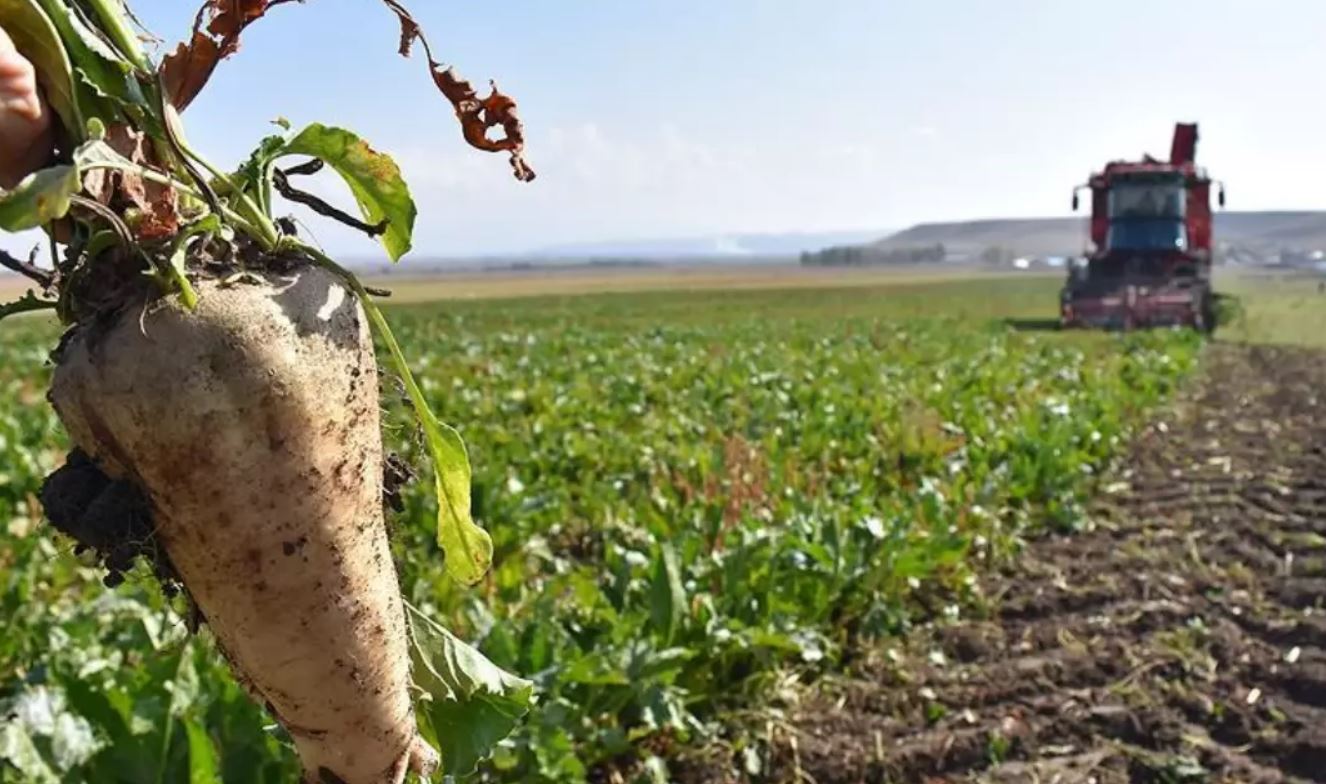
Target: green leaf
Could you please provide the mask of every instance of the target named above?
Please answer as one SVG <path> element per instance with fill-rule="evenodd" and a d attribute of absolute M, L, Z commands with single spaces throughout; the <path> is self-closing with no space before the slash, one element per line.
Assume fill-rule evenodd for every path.
<path fill-rule="evenodd" d="M 198 302 L 197 295 L 186 275 L 186 263 L 191 242 L 198 235 L 218 233 L 223 229 L 219 215 L 211 214 L 182 229 L 175 238 L 169 261 L 168 284 L 179 291 L 182 304 L 188 312 L 195 310 Z"/>
<path fill-rule="evenodd" d="M 144 73 L 151 71 L 152 67 L 133 28 L 125 0 L 87 0 L 88 5 L 96 12 L 98 19 L 98 28 L 117 49 L 118 54 Z"/>
<path fill-rule="evenodd" d="M 280 135 L 272 135 L 264 138 L 232 179 L 233 184 L 252 197 L 267 214 L 271 214 L 272 171 L 275 160 L 284 154 L 288 138 Z"/>
<path fill-rule="evenodd" d="M 185 720 L 189 752 L 189 767 L 190 773 L 189 784 L 220 784 L 221 780 L 213 741 L 204 728 L 195 720 Z"/>
<path fill-rule="evenodd" d="M 201 687 L 200 680 L 191 655 L 192 647 L 186 644 L 180 653 L 175 676 L 169 683 L 170 698 L 168 712 L 170 717 L 181 717 L 198 698 Z"/>
<path fill-rule="evenodd" d="M 62 771 L 68 772 L 85 763 L 101 749 L 103 744 L 99 742 L 90 723 L 83 717 L 66 712 L 57 717 L 51 740 L 52 753 L 57 767 Z"/>
<path fill-rule="evenodd" d="M 493 553 L 493 545 L 490 535 L 473 521 L 471 513 L 471 468 L 464 440 L 454 428 L 439 421 L 433 413 L 417 384 L 384 316 L 368 297 L 361 294 L 361 300 L 377 326 L 402 376 L 425 437 L 434 468 L 435 486 L 439 506 L 437 540 L 445 555 L 447 572 L 455 579 L 465 585 L 474 585 L 484 577 L 491 565 Z"/>
<path fill-rule="evenodd" d="M 633 662 L 629 672 L 631 678 L 639 680 L 661 677 L 668 677 L 680 672 L 686 664 L 696 658 L 699 652 L 690 648 L 674 647 L 661 650 L 651 650 L 641 659 Z"/>
<path fill-rule="evenodd" d="M 14 42 L 17 50 L 35 65 L 37 77 L 47 101 L 59 117 L 65 130 L 77 139 L 81 139 L 85 124 L 76 102 L 73 69 L 59 34 L 46 13 L 35 0 L 0 0 L 0 19 L 4 19 L 4 29 Z"/>
<path fill-rule="evenodd" d="M 59 780 L 55 773 L 42 757 L 27 730 L 18 722 L 9 721 L 0 726 L 0 761 L 6 762 L 16 768 L 31 784 L 56 784 Z"/>
<path fill-rule="evenodd" d="M 671 643 L 682 620 L 685 609 L 686 599 L 675 552 L 671 545 L 663 544 L 659 549 L 659 556 L 655 561 L 655 567 L 650 589 L 650 609 L 653 626 L 663 639 L 665 644 Z"/>
<path fill-rule="evenodd" d="M 510 734 L 532 705 L 534 685 L 497 667 L 482 654 L 407 604 L 412 636 L 413 673 L 416 685 L 428 694 L 417 706 L 418 712 L 425 717 L 442 756 L 443 773 L 450 776 L 463 776 L 471 774 L 479 762 L 489 756 L 496 745 Z"/>
<path fill-rule="evenodd" d="M 81 187 L 79 168 L 75 166 L 62 165 L 41 170 L 27 177 L 12 190 L 0 194 L 0 229 L 13 232 L 42 227 L 65 216 L 70 208 L 70 199 Z"/>
<path fill-rule="evenodd" d="M 72 65 L 75 77 L 74 94 L 83 115 L 106 117 L 108 111 L 106 104 L 107 98 L 122 105 L 143 105 L 145 101 L 137 82 L 131 76 L 134 69 L 98 32 L 91 28 L 66 0 L 39 0 L 62 41 Z"/>
<path fill-rule="evenodd" d="M 429 409 L 417 410 L 424 430 L 435 470 L 435 483 L 439 503 L 438 542 L 445 552 L 448 572 L 456 579 L 466 585 L 477 584 L 487 572 L 492 562 L 493 546 L 490 535 L 473 522 L 471 515 L 471 469 L 465 445 L 458 432 L 452 427 L 438 421 Z"/>
<path fill-rule="evenodd" d="M 397 261 L 411 249 L 413 229 L 417 212 L 408 188 L 396 163 L 388 156 L 374 150 L 354 133 L 343 129 L 314 124 L 303 130 L 286 145 L 284 155 L 301 154 L 319 158 L 338 172 L 354 194 L 366 222 L 375 225 L 384 220 L 389 222 L 381 241 L 393 261 Z"/>

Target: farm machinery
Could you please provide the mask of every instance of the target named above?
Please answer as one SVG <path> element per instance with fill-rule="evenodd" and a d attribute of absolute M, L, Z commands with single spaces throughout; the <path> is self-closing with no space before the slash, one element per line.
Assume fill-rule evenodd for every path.
<path fill-rule="evenodd" d="M 1092 246 L 1084 261 L 1070 265 L 1068 280 L 1061 293 L 1061 325 L 1122 329 L 1156 326 L 1185 326 L 1208 332 L 1215 327 L 1215 298 L 1211 286 L 1212 242 L 1211 178 L 1195 163 L 1197 124 L 1176 124 L 1169 161 L 1162 161 L 1145 154 L 1140 161 L 1114 161 L 1073 191 L 1072 207 L 1078 209 L 1080 191 L 1090 189 L 1091 199 L 1090 237 Z M 1226 202 L 1222 184 L 1218 196 L 1221 207 Z"/>

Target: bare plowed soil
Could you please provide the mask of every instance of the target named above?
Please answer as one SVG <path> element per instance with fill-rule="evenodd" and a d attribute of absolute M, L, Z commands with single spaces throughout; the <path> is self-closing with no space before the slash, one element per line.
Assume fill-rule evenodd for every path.
<path fill-rule="evenodd" d="M 1035 540 L 1016 564 L 984 583 L 993 607 L 989 619 L 920 633 L 897 664 L 821 693 L 795 709 L 785 727 L 774 731 L 778 781 L 851 782 L 1326 782 L 1326 508 L 1326 354 L 1294 349 L 1216 345 L 1209 347 L 1202 374 L 1183 401 L 1139 436 L 1124 467 L 1107 481 L 1089 533 Z"/>

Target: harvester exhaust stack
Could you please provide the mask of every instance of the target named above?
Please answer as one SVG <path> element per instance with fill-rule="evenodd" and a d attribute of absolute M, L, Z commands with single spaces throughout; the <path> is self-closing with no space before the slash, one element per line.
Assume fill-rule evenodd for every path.
<path fill-rule="evenodd" d="M 1198 136 L 1197 123 L 1178 123 L 1175 128 L 1171 151 L 1170 162 L 1173 166 L 1181 166 L 1194 163 Z"/>

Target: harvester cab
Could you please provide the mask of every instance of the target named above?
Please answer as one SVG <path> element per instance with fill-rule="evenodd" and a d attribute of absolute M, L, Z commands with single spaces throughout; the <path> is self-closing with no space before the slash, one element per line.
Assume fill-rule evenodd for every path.
<path fill-rule="evenodd" d="M 1214 328 L 1214 302 L 1211 288 L 1212 246 L 1211 178 L 1195 162 L 1197 125 L 1177 124 L 1168 162 L 1145 156 L 1139 161 L 1113 161 L 1073 192 L 1073 209 L 1079 209 L 1079 192 L 1089 189 L 1092 208 L 1090 223 L 1091 246 L 1084 265 L 1070 266 L 1068 280 L 1061 294 L 1061 322 L 1065 327 L 1080 326 L 1127 329 L 1151 326 L 1187 326 L 1207 332 Z M 1222 207 L 1225 200 L 1222 186 L 1217 199 Z"/>

